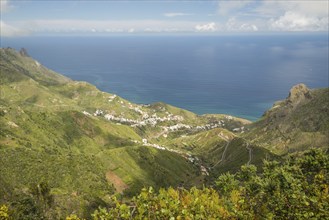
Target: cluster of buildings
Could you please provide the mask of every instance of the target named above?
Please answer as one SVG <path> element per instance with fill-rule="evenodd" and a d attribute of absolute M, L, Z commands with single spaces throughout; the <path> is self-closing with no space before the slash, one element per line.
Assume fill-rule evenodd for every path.
<path fill-rule="evenodd" d="M 86 111 L 81 112 L 88 116 L 99 116 L 103 117 L 107 120 L 119 123 L 127 124 L 132 127 L 136 127 L 150 125 L 154 127 L 160 122 L 171 121 L 178 122 L 176 124 L 169 126 L 160 126 L 163 130 L 163 136 L 167 137 L 168 133 L 173 132 L 184 129 L 199 131 L 205 130 L 209 130 L 214 128 L 226 126 L 223 120 L 216 121 L 209 124 L 198 126 L 193 126 L 181 123 L 178 123 L 185 119 L 182 116 L 176 115 L 166 112 L 164 117 L 160 117 L 155 113 L 151 114 L 142 110 L 140 106 L 135 106 L 128 102 L 128 106 L 124 106 L 134 111 L 140 115 L 140 119 L 132 119 L 126 118 L 122 115 L 118 116 L 110 114 L 103 110 L 97 109 L 94 113 L 90 113 Z M 200 167 L 200 170 L 203 175 L 209 175 L 206 167 L 202 165 L 197 157 L 177 150 L 168 148 L 160 145 L 159 144 L 149 143 L 147 139 L 142 139 L 142 142 L 136 141 L 133 142 L 142 144 L 144 146 L 152 147 L 160 150 L 164 150 L 176 153 L 183 157 L 191 163 L 195 165 Z M 108 102 L 112 102 L 117 96 L 113 95 L 108 98 Z M 118 102 L 124 105 L 124 102 L 119 100 Z M 233 118 L 227 118 L 229 120 Z M 230 115 L 226 117 L 231 117 Z"/>
<path fill-rule="evenodd" d="M 151 115 L 148 113 L 142 110 L 140 106 L 135 106 L 129 103 L 128 108 L 136 112 L 141 115 L 140 119 L 130 119 L 123 116 L 122 115 L 118 116 L 112 114 L 106 113 L 102 109 L 98 109 L 92 114 L 86 111 L 81 112 L 88 116 L 103 116 L 107 120 L 112 121 L 118 123 L 126 124 L 132 127 L 140 127 L 148 125 L 155 127 L 158 123 L 168 121 L 182 122 L 185 119 L 181 116 L 172 114 L 168 112 L 165 112 L 166 116 L 160 118 L 155 112 Z M 190 130 L 198 132 L 199 131 L 203 131 L 210 130 L 216 128 L 225 126 L 224 120 L 218 120 L 218 121 L 203 125 L 193 126 L 181 123 L 179 123 L 169 126 L 160 126 L 163 130 L 163 137 L 167 138 L 168 133 L 178 131 L 184 129 Z M 240 128 L 236 128 L 232 131 L 239 132 L 243 131 L 244 127 Z M 108 98 L 112 100 L 118 96 L 114 95 Z M 225 116 L 229 121 L 233 118 L 230 116 Z"/>

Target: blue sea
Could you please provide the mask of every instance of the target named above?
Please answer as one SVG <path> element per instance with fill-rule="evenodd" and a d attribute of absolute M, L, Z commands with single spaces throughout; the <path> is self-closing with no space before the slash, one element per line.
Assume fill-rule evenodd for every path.
<path fill-rule="evenodd" d="M 292 86 L 299 83 L 304 83 L 311 88 L 328 87 L 328 34 L 318 34 L 301 33 L 297 34 L 222 35 L 218 36 L 157 36 L 109 36 L 87 37 L 35 37 L 1 38 L 1 47 L 26 48 L 31 56 L 47 67 L 76 80 L 86 81 L 95 85 L 101 90 L 116 94 L 136 103 L 150 103 L 160 101 L 189 110 L 198 114 L 213 113 L 223 113 L 238 116 L 252 120 L 257 120 L 276 101 L 286 98 Z"/>

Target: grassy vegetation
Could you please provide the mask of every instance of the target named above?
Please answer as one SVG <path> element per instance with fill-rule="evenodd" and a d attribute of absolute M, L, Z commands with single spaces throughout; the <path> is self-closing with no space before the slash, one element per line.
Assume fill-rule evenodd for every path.
<path fill-rule="evenodd" d="M 280 107 L 273 108 L 258 122 L 251 124 L 246 120 L 225 115 L 197 115 L 191 112 L 162 103 L 156 103 L 149 105 L 137 105 L 112 94 L 99 91 L 95 86 L 85 82 L 76 82 L 47 69 L 31 58 L 12 49 L 0 49 L 0 86 L 0 203 L 7 203 L 19 213 L 16 218 L 37 219 L 41 216 L 47 219 L 58 219 L 73 213 L 90 219 L 90 213 L 100 205 L 109 204 L 109 195 L 119 194 L 129 198 L 139 192 L 141 188 L 151 186 L 157 189 L 161 187 L 182 186 L 187 188 L 212 183 L 217 176 L 227 171 L 238 172 L 241 165 L 253 164 L 262 172 L 262 160 L 267 159 L 280 159 L 274 153 L 282 154 L 289 151 L 306 150 L 309 146 L 320 147 L 328 147 L 328 139 L 326 135 L 329 129 L 328 118 L 328 89 L 313 90 L 310 98 L 295 104 L 285 101 L 280 103 Z M 128 121 L 141 122 L 149 118 L 153 120 L 161 118 L 154 123 L 134 126 Z M 167 151 L 148 146 L 142 146 L 146 138 L 149 145 L 156 144 L 166 147 Z M 108 120 L 103 116 L 107 114 L 119 118 L 127 119 L 129 121 Z M 209 176 L 201 172 L 202 166 L 208 170 Z M 198 158 L 197 162 L 190 162 L 191 156 Z M 175 129 L 169 129 L 179 125 L 183 127 Z"/>
<path fill-rule="evenodd" d="M 270 150 L 278 154 L 286 154 L 291 152 L 304 150 L 310 147 L 323 147 L 327 148 L 329 145 L 328 133 L 329 127 L 329 88 L 323 89 L 309 90 L 309 96 L 295 102 L 291 102 L 288 98 L 278 103 L 271 109 L 258 121 L 250 125 L 251 132 L 246 133 L 245 137 L 254 143 Z"/>
<path fill-rule="evenodd" d="M 238 173 L 235 174 L 227 173 L 220 175 L 215 182 L 214 188 L 204 188 L 202 189 L 192 188 L 188 190 L 184 189 L 162 189 L 156 192 L 151 188 L 146 188 L 141 191 L 139 195 L 134 198 L 127 204 L 121 202 L 117 199 L 112 197 L 112 202 L 110 207 L 106 207 L 100 208 L 93 213 L 94 220 L 103 219 L 214 219 L 327 219 L 329 215 L 329 193 L 328 195 L 329 181 L 328 171 L 329 165 L 329 156 L 324 152 L 314 150 L 310 150 L 300 157 L 294 157 L 282 163 L 273 161 L 264 161 L 264 170 L 258 174 L 255 166 L 242 166 Z"/>
<path fill-rule="evenodd" d="M 210 177 L 208 178 L 210 182 L 221 173 L 229 172 L 235 172 L 239 170 L 241 166 L 249 163 L 258 166 L 260 170 L 263 159 L 275 159 L 279 158 L 268 150 L 254 144 L 250 144 L 247 140 L 240 138 L 235 134 L 225 129 L 217 128 L 211 130 L 172 139 L 164 143 L 174 149 L 178 149 L 187 153 L 191 153 L 201 159 L 202 163 L 207 167 L 210 168 Z"/>
<path fill-rule="evenodd" d="M 198 168 L 191 165 L 187 160 L 183 159 L 180 155 L 166 151 L 160 151 L 153 148 L 142 146 L 137 146 L 135 147 L 128 147 L 115 149 L 101 152 L 97 155 L 100 159 L 110 170 L 114 172 L 122 178 L 122 180 L 130 186 L 126 191 L 126 195 L 133 195 L 140 189 L 145 186 L 152 186 L 157 188 L 161 186 L 163 187 L 184 185 L 189 187 L 192 183 L 188 180 L 195 178 L 199 173 Z"/>
<path fill-rule="evenodd" d="M 0 168 L 1 178 L 0 182 L 1 196 L 0 200 L 10 202 L 14 205 L 23 199 L 30 199 L 29 189 L 42 182 L 46 182 L 50 188 L 55 202 L 53 206 L 55 216 L 65 216 L 73 211 L 88 216 L 85 212 L 92 206 L 105 202 L 109 195 L 116 193 L 112 181 L 105 177 L 109 171 L 115 173 L 120 180 L 128 186 L 124 194 L 130 196 L 139 191 L 143 186 L 166 187 L 170 185 L 177 186 L 181 184 L 188 184 L 186 180 L 195 178 L 198 174 L 198 168 L 191 165 L 186 159 L 175 153 L 142 146 L 136 142 L 141 142 L 142 138 L 135 130 L 129 126 L 107 121 L 103 117 L 91 116 L 98 109 L 112 113 L 123 114 L 128 118 L 139 118 L 139 114 L 123 105 L 128 106 L 129 102 L 118 97 L 112 102 L 108 100 L 112 95 L 100 91 L 95 87 L 87 83 L 81 82 L 74 82 L 40 66 L 32 58 L 24 56 L 11 49 L 1 49 L 1 64 L 0 139 Z M 81 111 L 89 111 L 91 115 L 85 115 Z M 26 195 L 26 198 L 16 197 L 20 194 Z M 154 109 L 147 109 L 152 114 Z"/>
<path fill-rule="evenodd" d="M 38 150 L 18 147 L 13 149 L 7 148 L 1 149 L 0 164 L 0 169 L 1 177 L 0 181 L 1 197 L 2 202 L 9 202 L 15 205 L 18 201 L 17 195 L 26 193 L 30 188 L 42 182 L 46 182 L 49 186 L 56 201 L 54 205 L 54 210 L 61 210 L 60 213 L 52 213 L 56 215 L 67 215 L 74 211 L 78 211 L 75 203 L 79 201 L 85 209 L 95 199 L 102 199 L 114 192 L 113 187 L 106 181 L 105 176 L 106 168 L 94 157 L 81 154 L 75 154 L 62 149 L 58 152 L 53 152 L 46 149 L 42 150 Z M 65 213 L 61 213 L 64 209 Z"/>

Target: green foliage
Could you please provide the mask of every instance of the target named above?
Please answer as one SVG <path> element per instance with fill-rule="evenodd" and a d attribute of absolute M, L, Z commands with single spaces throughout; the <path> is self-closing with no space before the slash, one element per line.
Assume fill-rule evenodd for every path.
<path fill-rule="evenodd" d="M 67 215 L 66 220 L 83 220 L 81 219 L 76 215 L 74 214 L 72 214 L 68 216 Z"/>
<path fill-rule="evenodd" d="M 288 160 L 283 163 L 264 161 L 264 168 L 262 173 L 258 174 L 255 166 L 242 166 L 240 171 L 235 175 L 227 173 L 219 176 L 216 182 L 216 187 L 217 191 L 211 188 L 198 189 L 194 187 L 189 190 L 183 189 L 161 189 L 156 193 L 153 188 L 144 188 L 139 195 L 135 197 L 128 203 L 121 203 L 117 198 L 112 197 L 110 208 L 100 208 L 94 212 L 93 217 L 95 220 L 106 219 L 328 219 L 329 215 L 329 155 L 320 150 L 310 150 L 301 157 L 295 158 Z"/>
<path fill-rule="evenodd" d="M 28 56 L 23 56 L 13 49 L 8 48 L 3 50 L 1 47 L 0 54 L 1 68 L 6 74 L 2 74 L 3 71 L 1 71 L 1 79 L 4 79 L 4 82 L 8 82 L 19 81 L 28 77 L 30 77 L 44 85 L 52 85 L 61 84 L 69 81 L 69 79 L 59 74 L 47 69 Z M 14 74 L 7 74 L 12 72 Z M 14 69 L 15 71 L 11 71 Z"/>
<path fill-rule="evenodd" d="M 59 216 L 66 215 L 75 211 L 81 215 L 84 211 L 83 209 L 87 209 L 95 199 L 113 193 L 114 189 L 105 179 L 106 168 L 94 157 L 78 154 L 68 153 L 62 150 L 58 153 L 47 152 L 44 150 L 38 151 L 19 147 L 19 148 L 1 150 L 0 157 L 0 171 L 1 175 L 0 182 L 0 186 L 1 202 L 8 202 L 15 206 L 16 212 L 24 217 L 28 212 L 32 219 L 36 219 L 34 217 L 47 213 L 49 209 L 54 210 Z M 88 210 L 93 210 L 98 206 L 94 206 Z M 30 188 L 26 189 L 27 185 Z"/>
<path fill-rule="evenodd" d="M 244 200 L 241 207 L 240 213 L 244 214 L 248 213 L 258 218 L 298 219 L 308 219 L 312 218 L 319 219 L 326 219 L 329 215 L 329 193 L 328 195 L 329 173 L 328 164 L 329 155 L 319 150 L 312 150 L 307 152 L 300 158 L 293 158 L 282 164 L 275 162 L 271 162 L 265 161 L 264 166 L 264 172 L 260 175 L 256 175 L 254 167 L 243 167 L 237 175 L 240 179 L 240 194 Z M 316 165 L 314 169 L 312 164 Z"/>
<path fill-rule="evenodd" d="M 194 187 L 189 190 L 183 189 L 177 189 L 170 188 L 166 190 L 162 189 L 156 194 L 151 186 L 150 188 L 144 188 L 140 194 L 132 200 L 130 205 L 118 202 L 117 198 L 113 198 L 111 208 L 107 209 L 101 208 L 95 211 L 93 215 L 95 220 L 106 219 L 185 219 L 217 219 L 220 217 L 228 219 L 231 215 L 221 206 L 222 202 L 217 192 L 213 189 L 208 188 L 198 189 Z"/>
<path fill-rule="evenodd" d="M 246 126 L 245 135 L 230 132 L 235 128 L 244 126 L 250 122 L 236 118 L 229 118 L 224 115 L 199 115 L 162 103 L 157 103 L 148 106 L 133 104 L 119 97 L 100 91 L 94 86 L 84 82 L 75 82 L 44 67 L 25 53 L 21 54 L 12 49 L 0 49 L 1 80 L 0 119 L 0 202 L 10 205 L 1 207 L 1 215 L 8 214 L 15 219 L 60 219 L 72 213 L 67 219 L 88 218 L 93 210 L 100 206 L 107 207 L 108 203 L 111 209 L 100 209 L 94 213 L 94 218 L 124 219 L 131 218 L 200 219 L 237 218 L 241 219 L 288 218 L 326 218 L 328 207 L 328 155 L 317 151 L 307 152 L 302 158 L 294 157 L 284 163 L 265 161 L 263 168 L 260 164 L 264 158 L 275 158 L 275 155 L 264 147 L 281 153 L 289 148 L 302 151 L 310 146 L 327 146 L 328 140 L 326 135 L 329 128 L 328 117 L 328 89 L 310 91 L 310 96 L 298 103 L 274 107 L 265 118 L 251 126 L 251 132 Z M 129 122 L 107 121 L 103 116 L 108 114 L 133 120 L 142 120 L 144 114 L 165 117 L 172 115 L 178 116 L 180 120 L 166 120 L 154 125 L 132 127 Z M 139 146 L 145 137 L 150 144 L 154 143 L 197 156 L 200 160 L 194 163 L 187 161 L 183 153 L 175 153 L 144 146 Z M 182 123 L 194 127 L 217 123 L 222 121 L 222 127 L 202 130 L 184 128 L 164 134 L 164 128 Z M 209 188 L 198 189 L 194 188 L 176 190 L 172 188 L 155 193 L 160 187 L 181 186 L 188 188 L 200 184 L 213 183 L 216 190 Z M 129 203 L 124 203 L 111 196 L 116 192 L 129 197 L 134 196 L 144 186 L 154 186 L 148 190 L 145 189 Z M 210 176 L 200 176 L 200 165 L 209 168 Z M 96 116 L 92 113 L 100 109 L 103 113 Z M 257 166 L 240 166 L 244 164 L 253 164 Z"/>
<path fill-rule="evenodd" d="M 8 220 L 10 219 L 9 210 L 7 206 L 5 205 L 1 205 L 0 208 L 0 220 Z"/>
<path fill-rule="evenodd" d="M 217 181 L 215 182 L 216 186 L 216 189 L 222 194 L 227 196 L 230 193 L 234 190 L 238 189 L 239 183 L 235 178 L 235 176 L 234 174 L 226 173 L 218 177 Z"/>
<path fill-rule="evenodd" d="M 11 204 L 13 211 L 12 213 L 13 219 L 25 219 L 29 220 L 38 219 L 42 219 L 46 217 L 43 215 L 42 208 L 36 202 L 35 198 L 31 195 L 22 193 L 21 195 L 16 195 L 15 199 Z"/>
<path fill-rule="evenodd" d="M 50 209 L 54 202 L 54 198 L 52 194 L 50 192 L 50 188 L 46 182 L 42 182 L 38 184 L 33 186 L 32 186 L 30 190 L 32 195 L 36 198 L 36 203 L 40 206 L 43 211 L 44 212 L 45 212 L 49 209 Z"/>
<path fill-rule="evenodd" d="M 54 201 L 54 197 L 50 192 L 50 188 L 47 183 L 43 182 L 35 185 L 31 185 L 28 189 L 20 191 L 14 191 L 12 197 L 13 197 L 10 202 L 11 212 L 10 216 L 14 219 L 52 219 L 55 217 L 55 213 L 53 209 Z"/>
<path fill-rule="evenodd" d="M 127 147 L 112 149 L 114 150 L 105 151 L 99 156 L 103 159 L 111 158 L 110 162 L 104 161 L 109 166 L 117 168 L 115 171 L 130 187 L 124 191 L 124 195 L 131 197 L 137 194 L 145 186 L 152 186 L 156 188 L 163 187 L 176 186 L 184 184 L 190 184 L 189 180 L 196 177 L 198 173 L 198 167 L 192 166 L 188 161 L 177 154 L 167 151 L 162 151 L 151 147 L 141 146 L 136 146 L 132 147 Z"/>

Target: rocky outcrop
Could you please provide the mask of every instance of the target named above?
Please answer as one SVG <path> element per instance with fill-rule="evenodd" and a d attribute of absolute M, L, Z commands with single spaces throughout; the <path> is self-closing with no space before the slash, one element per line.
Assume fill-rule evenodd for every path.
<path fill-rule="evenodd" d="M 312 96 L 311 97 L 311 92 L 309 88 L 304 84 L 299 84 L 294 86 L 293 86 L 290 91 L 287 100 L 288 103 L 295 105 L 299 104 L 302 101 L 306 99 L 310 99 Z"/>
<path fill-rule="evenodd" d="M 327 138 L 329 125 L 328 121 L 329 103 L 328 88 L 320 89 L 309 89 L 305 84 L 299 84 L 292 87 L 287 98 L 281 101 L 276 102 L 273 107 L 264 114 L 261 120 L 252 124 L 250 130 L 249 134 L 247 134 L 248 138 L 261 145 L 278 153 L 284 153 L 306 149 L 310 147 L 323 147 L 328 146 L 329 139 Z"/>
<path fill-rule="evenodd" d="M 275 103 L 272 108 L 265 112 L 263 116 L 270 116 L 276 118 L 281 118 L 285 116 L 295 109 L 299 104 L 304 103 L 312 99 L 312 92 L 306 85 L 301 83 L 296 85 L 291 88 L 288 97 L 284 100 L 275 102 Z"/>

